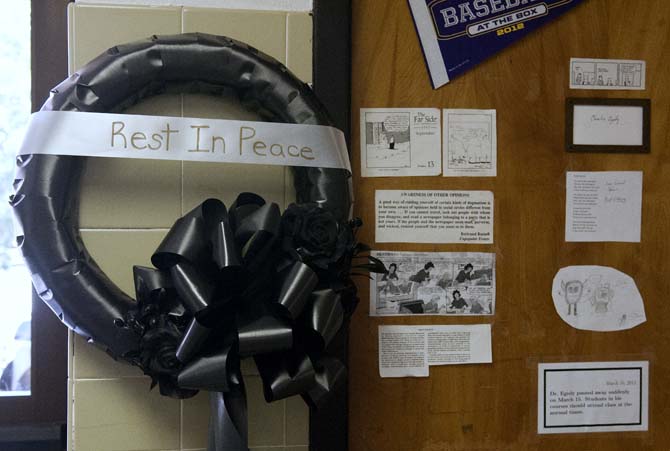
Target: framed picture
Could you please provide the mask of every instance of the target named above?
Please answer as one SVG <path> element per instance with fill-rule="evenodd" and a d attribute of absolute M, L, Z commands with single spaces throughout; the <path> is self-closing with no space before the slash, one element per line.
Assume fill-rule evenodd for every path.
<path fill-rule="evenodd" d="M 570 152 L 636 153 L 649 153 L 651 149 L 650 142 L 650 129 L 651 101 L 647 99 L 572 98 L 568 98 L 566 102 L 566 150 Z"/>

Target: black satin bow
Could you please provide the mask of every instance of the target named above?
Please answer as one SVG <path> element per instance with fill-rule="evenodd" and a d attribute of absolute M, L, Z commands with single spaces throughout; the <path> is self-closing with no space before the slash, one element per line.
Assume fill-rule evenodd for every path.
<path fill-rule="evenodd" d="M 343 303 L 353 303 L 354 292 L 340 289 L 324 282 L 307 263 L 288 257 L 282 250 L 282 217 L 278 206 L 250 193 L 243 193 L 228 210 L 219 200 L 208 199 L 176 222 L 151 258 L 156 268 L 133 267 L 139 310 L 137 321 L 143 335 L 138 363 L 160 388 L 162 394 L 184 398 L 203 390 L 211 391 L 210 450 L 247 451 L 247 410 L 243 379 L 240 370 L 240 358 L 253 357 L 263 382 L 265 399 L 269 402 L 300 394 L 310 406 L 318 406 L 346 376 L 345 365 L 323 352 L 344 322 L 345 310 Z"/>

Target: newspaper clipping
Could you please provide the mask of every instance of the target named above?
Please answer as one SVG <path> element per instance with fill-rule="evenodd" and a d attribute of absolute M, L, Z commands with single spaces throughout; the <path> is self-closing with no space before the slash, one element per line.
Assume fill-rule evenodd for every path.
<path fill-rule="evenodd" d="M 494 197 L 492 191 L 479 191 L 377 190 L 375 194 L 376 210 L 376 243 L 444 243 L 489 244 L 493 243 Z"/>
<path fill-rule="evenodd" d="M 370 299 L 370 316 L 430 315 L 493 315 L 495 310 L 495 253 L 434 253 L 373 251 L 372 255 L 382 261 L 389 270 L 388 274 L 374 274 L 371 280 Z"/>
<path fill-rule="evenodd" d="M 492 363 L 491 324 L 476 325 L 392 326 L 379 326 L 379 369 L 381 377 L 429 377 L 429 366 L 444 365 L 471 364 Z"/>

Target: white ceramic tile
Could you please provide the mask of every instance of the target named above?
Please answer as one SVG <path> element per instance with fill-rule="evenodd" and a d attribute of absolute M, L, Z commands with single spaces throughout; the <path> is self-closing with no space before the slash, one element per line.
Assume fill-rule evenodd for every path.
<path fill-rule="evenodd" d="M 309 409 L 301 397 L 297 396 L 286 399 L 286 445 L 309 445 Z"/>
<path fill-rule="evenodd" d="M 256 48 L 282 62 L 286 63 L 286 13 L 280 12 L 233 10 L 198 8 L 184 8 L 183 15 L 183 32 L 194 32 L 194 31 L 227 36 L 244 42 Z"/>
<path fill-rule="evenodd" d="M 71 29 L 70 35 L 73 39 L 69 43 L 72 57 L 70 67 L 72 72 L 111 47 L 149 37 L 153 35 L 177 34 L 181 32 L 181 7 L 152 7 L 118 6 L 112 7 L 106 6 L 77 4 L 69 9 L 69 25 Z"/>
<path fill-rule="evenodd" d="M 250 447 L 259 446 L 283 446 L 285 442 L 285 405 L 283 400 L 270 403 L 266 402 L 263 396 L 262 384 L 260 377 L 252 376 L 246 376 L 245 381 L 247 391 L 248 409 L 249 437 L 249 443 Z"/>
<path fill-rule="evenodd" d="M 287 33 L 286 66 L 300 79 L 306 83 L 312 83 L 312 70 L 313 26 L 312 15 L 305 13 L 291 13 L 287 15 Z"/>
<path fill-rule="evenodd" d="M 74 431 L 73 450 L 78 451 L 126 451 L 179 449 L 179 429 L 180 401 L 161 396 L 157 389 L 149 391 L 149 382 L 143 378 L 130 379 L 88 380 L 74 382 L 74 413 L 73 417 Z"/>

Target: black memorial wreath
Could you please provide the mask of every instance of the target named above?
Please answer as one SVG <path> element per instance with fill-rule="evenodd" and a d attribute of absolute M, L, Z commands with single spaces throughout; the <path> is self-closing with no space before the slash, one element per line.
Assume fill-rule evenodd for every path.
<path fill-rule="evenodd" d="M 87 252 L 78 232 L 79 183 L 86 158 L 65 155 L 18 155 L 14 195 L 10 198 L 18 224 L 17 241 L 28 264 L 36 291 L 68 327 L 107 350 L 111 356 L 141 367 L 167 396 L 188 397 L 200 389 L 212 391 L 212 418 L 210 422 L 210 449 L 246 449 L 246 406 L 243 381 L 239 372 L 239 358 L 254 356 L 268 401 L 298 394 L 314 406 L 343 378 L 345 366 L 325 353 L 327 345 L 356 305 L 355 288 L 350 278 L 353 258 L 366 248 L 355 240 L 356 221 L 351 221 L 351 173 L 341 169 L 293 167 L 297 202 L 282 214 L 278 207 L 251 193 L 244 193 L 228 208 L 220 201 L 209 199 L 177 221 L 152 257 L 155 268 L 134 267 L 137 302 L 121 291 L 104 273 Z M 119 112 L 145 98 L 167 92 L 220 94 L 232 88 L 242 103 L 272 122 L 330 125 L 328 114 L 308 86 L 291 74 L 281 63 L 251 47 L 230 38 L 196 33 L 158 37 L 112 48 L 54 88 L 42 111 Z M 376 271 L 384 268 L 372 259 L 356 268 Z"/>

